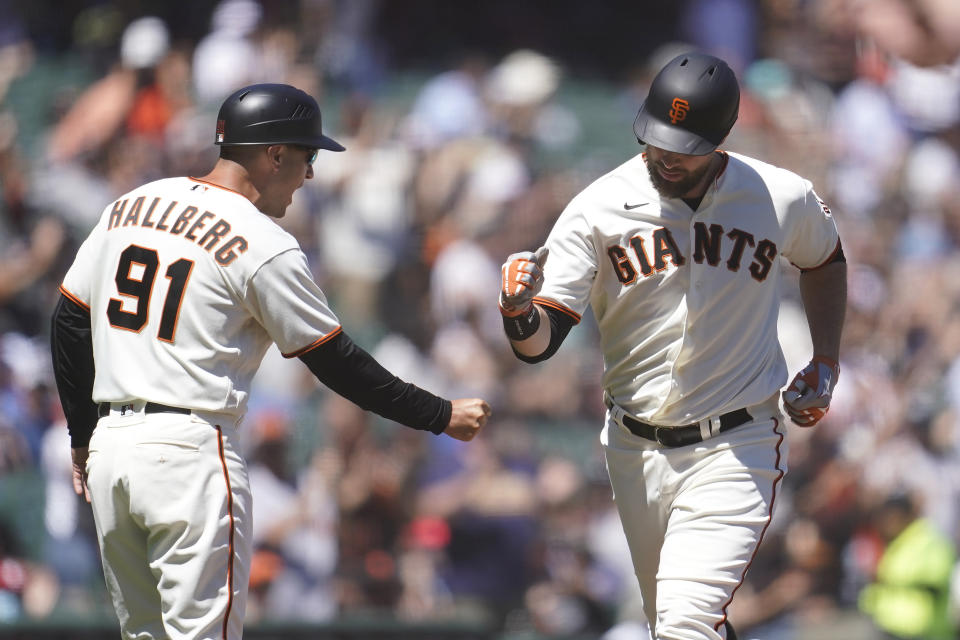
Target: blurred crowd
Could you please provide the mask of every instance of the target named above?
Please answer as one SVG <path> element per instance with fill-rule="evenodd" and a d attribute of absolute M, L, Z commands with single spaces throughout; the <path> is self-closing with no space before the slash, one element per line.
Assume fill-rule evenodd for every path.
<path fill-rule="evenodd" d="M 960 602 L 960 68 L 960 6 L 953 0 L 687 0 L 656 46 L 617 81 L 593 82 L 572 72 L 574 50 L 547 53 L 521 46 L 497 56 L 479 49 L 416 71 L 392 68 L 372 26 L 382 5 L 375 0 L 300 0 L 291 19 L 277 22 L 257 0 L 224 0 L 211 6 L 204 36 L 184 40 L 158 15 L 123 16 L 108 3 L 91 3 L 72 23 L 73 65 L 82 81 L 56 86 L 45 102 L 24 107 L 17 94 L 35 86 L 51 53 L 25 28 L 8 1 L 0 6 L 0 621 L 109 614 L 89 508 L 71 492 L 68 438 L 48 363 L 48 320 L 65 269 L 103 207 L 125 191 L 153 178 L 204 174 L 215 160 L 213 121 L 221 100 L 239 85 L 267 81 L 294 84 L 319 98 L 327 131 L 348 147 L 344 154 L 322 154 L 281 224 L 298 238 L 346 331 L 399 376 L 448 397 L 481 396 L 490 400 L 495 414 L 482 436 L 468 444 L 413 431 L 369 415 L 320 386 L 302 364 L 268 352 L 241 428 L 253 487 L 255 545 L 248 621 L 321 621 L 373 612 L 408 620 L 481 620 L 507 631 L 643 639 L 638 595 L 597 440 L 603 419 L 597 334 L 588 315 L 553 359 L 533 367 L 513 359 L 496 308 L 500 263 L 511 252 L 538 248 L 569 197 L 635 152 L 630 125 L 652 75 L 676 53 L 695 47 L 726 58 L 742 80 L 741 118 L 723 147 L 781 165 L 809 178 L 836 215 L 850 269 L 850 293 L 839 380 L 830 414 L 813 430 L 789 425 L 789 471 L 777 496 L 778 512 L 729 614 L 743 637 L 789 639 L 849 614 L 895 638 L 955 638 Z M 794 279 L 784 287 L 780 331 L 791 372 L 810 359 L 809 338 Z M 594 119 L 615 123 L 611 148 L 585 137 Z"/>

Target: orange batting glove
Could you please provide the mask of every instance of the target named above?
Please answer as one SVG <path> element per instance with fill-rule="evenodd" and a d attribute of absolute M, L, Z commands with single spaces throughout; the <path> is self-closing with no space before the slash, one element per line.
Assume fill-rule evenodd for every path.
<path fill-rule="evenodd" d="M 827 412 L 832 398 L 832 392 L 839 376 L 839 363 L 823 356 L 815 356 L 806 367 L 797 374 L 782 396 L 785 409 L 795 424 L 804 427 L 815 426 Z"/>
<path fill-rule="evenodd" d="M 534 298 L 543 286 L 544 277 L 542 268 L 545 263 L 548 253 L 547 247 L 541 247 L 535 252 L 521 252 L 510 255 L 502 266 L 502 282 L 500 296 L 500 304 L 501 312 L 507 316 L 514 316 L 522 314 L 528 310 Z"/>

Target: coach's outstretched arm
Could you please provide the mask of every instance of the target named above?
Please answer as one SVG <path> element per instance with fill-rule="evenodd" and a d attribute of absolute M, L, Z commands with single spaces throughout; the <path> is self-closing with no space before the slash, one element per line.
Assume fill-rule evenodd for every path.
<path fill-rule="evenodd" d="M 491 415 L 491 408 L 484 400 L 476 398 L 449 400 L 437 396 L 411 383 L 406 382 L 391 373 L 341 331 L 331 339 L 299 357 L 323 384 L 362 408 L 415 429 L 427 430 L 437 434 L 443 433 L 458 440 L 471 441 Z"/>

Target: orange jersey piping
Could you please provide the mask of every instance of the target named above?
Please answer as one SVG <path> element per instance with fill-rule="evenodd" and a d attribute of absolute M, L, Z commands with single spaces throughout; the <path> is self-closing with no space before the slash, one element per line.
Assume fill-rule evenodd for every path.
<path fill-rule="evenodd" d="M 189 180 L 204 184 L 213 187 L 232 193 L 236 194 L 248 199 L 245 195 L 233 189 L 211 182 L 197 178 L 188 176 Z"/>
<path fill-rule="evenodd" d="M 227 511 L 229 520 L 228 543 L 227 585 L 227 599 L 222 628 L 222 634 L 223 640 L 229 640 L 228 629 L 229 619 L 233 604 L 233 581 L 234 573 L 233 568 L 235 553 L 234 539 L 235 533 L 235 520 L 233 510 L 233 502 L 232 489 L 224 451 L 223 434 L 220 425 L 215 425 L 218 437 L 218 451 L 227 491 Z"/>
<path fill-rule="evenodd" d="M 61 284 L 58 288 L 59 292 L 66 297 L 75 303 L 79 305 L 89 312 L 90 306 L 82 301 L 76 296 L 70 292 Z"/>
<path fill-rule="evenodd" d="M 554 301 L 539 297 L 535 297 L 534 302 L 542 306 L 551 308 L 559 311 L 570 317 L 578 324 L 581 320 L 581 316 L 567 307 Z"/>
<path fill-rule="evenodd" d="M 776 453 L 775 468 L 778 472 L 777 476 L 774 478 L 767 519 L 761 531 L 751 557 L 743 571 L 740 580 L 731 592 L 730 597 L 721 608 L 723 614 L 721 620 L 714 627 L 715 631 L 723 626 L 727 619 L 727 609 L 738 589 L 743 585 L 746 574 L 756 558 L 758 550 L 767 531 L 772 521 L 774 505 L 777 495 L 777 489 L 786 472 L 780 467 L 782 460 L 782 453 L 781 448 L 784 441 L 784 434 L 779 431 L 780 422 L 778 418 L 773 418 L 773 431 L 779 438 L 775 447 Z"/>
<path fill-rule="evenodd" d="M 304 347 L 295 351 L 287 353 L 282 353 L 283 357 L 288 358 L 298 357 L 318 347 L 327 342 L 342 332 L 342 327 L 337 327 L 335 330 Z"/>
<path fill-rule="evenodd" d="M 819 264 L 813 267 L 806 268 L 798 266 L 794 264 L 798 268 L 803 272 L 807 272 L 816 270 L 821 268 L 831 263 L 836 256 L 839 251 L 841 246 L 841 242 L 838 237 L 837 243 L 834 249 L 828 257 L 823 261 Z"/>

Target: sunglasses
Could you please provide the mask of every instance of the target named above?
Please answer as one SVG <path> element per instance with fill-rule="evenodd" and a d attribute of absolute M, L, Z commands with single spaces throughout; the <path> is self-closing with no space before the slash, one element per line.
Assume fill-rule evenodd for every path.
<path fill-rule="evenodd" d="M 289 145 L 303 151 L 307 154 L 306 159 L 306 163 L 311 166 L 315 161 L 318 155 L 319 149 L 307 147 L 299 145 Z"/>

